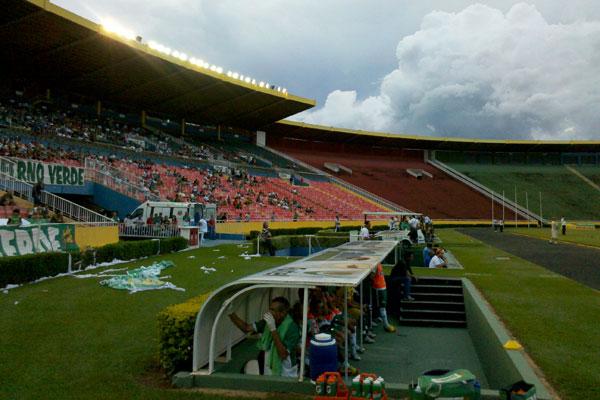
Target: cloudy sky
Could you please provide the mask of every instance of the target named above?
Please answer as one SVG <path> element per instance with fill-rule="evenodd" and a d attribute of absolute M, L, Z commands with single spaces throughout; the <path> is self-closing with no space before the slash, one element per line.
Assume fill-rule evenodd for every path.
<path fill-rule="evenodd" d="M 111 17 L 147 40 L 153 40 L 237 72 L 287 88 L 291 93 L 317 100 L 317 108 L 291 118 L 311 123 L 342 127 L 423 135 L 499 138 L 568 139 L 600 139 L 600 3 L 596 0 L 550 0 L 536 1 L 484 0 L 477 2 L 462 0 L 265 0 L 255 1 L 233 0 L 144 0 L 58 0 L 57 4 L 95 21 Z"/>

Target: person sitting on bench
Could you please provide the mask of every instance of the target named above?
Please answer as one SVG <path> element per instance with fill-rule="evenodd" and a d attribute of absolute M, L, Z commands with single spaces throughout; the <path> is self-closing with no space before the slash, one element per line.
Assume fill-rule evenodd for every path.
<path fill-rule="evenodd" d="M 298 373 L 297 357 L 296 354 L 301 337 L 299 328 L 289 313 L 290 307 L 289 301 L 284 297 L 275 297 L 270 304 L 269 311 L 264 314 L 262 320 L 249 324 L 234 313 L 229 314 L 230 319 L 238 328 L 244 332 L 249 333 L 253 332 L 262 334 L 257 346 L 260 351 L 258 359 L 260 368 L 263 375 L 271 375 L 289 377 L 297 377 Z"/>

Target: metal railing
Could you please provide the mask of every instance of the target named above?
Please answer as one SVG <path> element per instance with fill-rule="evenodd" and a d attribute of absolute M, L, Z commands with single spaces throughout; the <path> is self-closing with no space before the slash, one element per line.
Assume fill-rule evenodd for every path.
<path fill-rule="evenodd" d="M 86 178 L 100 184 L 115 190 L 132 198 L 142 201 L 148 200 L 153 201 L 160 201 L 161 198 L 140 186 L 131 182 L 139 181 L 139 177 L 128 172 L 123 171 L 91 158 L 86 158 L 85 162 L 86 174 Z"/>
<path fill-rule="evenodd" d="M 505 207 L 509 209 L 526 220 L 531 220 L 540 221 L 543 223 L 547 222 L 540 216 L 506 198 L 506 197 L 498 193 L 476 181 L 463 174 L 451 167 L 435 158 L 435 152 L 431 153 L 426 161 L 426 162 L 456 179 L 480 193 L 500 204 L 504 201 Z"/>
<path fill-rule="evenodd" d="M 134 225 L 119 223 L 119 237 L 133 237 L 162 238 L 181 237 L 181 231 L 179 227 L 175 225 Z"/>
<path fill-rule="evenodd" d="M 65 199 L 46 191 L 41 191 L 40 202 L 54 212 L 60 211 L 63 216 L 77 221 L 92 222 L 108 222 L 112 221 L 110 218 Z M 33 186 L 26 182 L 17 179 L 0 171 L 0 188 L 7 191 L 11 191 L 17 196 L 31 202 L 33 201 Z"/>

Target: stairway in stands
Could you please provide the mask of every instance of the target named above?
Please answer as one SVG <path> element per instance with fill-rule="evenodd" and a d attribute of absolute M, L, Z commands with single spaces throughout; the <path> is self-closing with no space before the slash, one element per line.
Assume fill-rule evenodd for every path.
<path fill-rule="evenodd" d="M 412 285 L 412 296 L 416 299 L 410 302 L 406 301 L 401 301 L 399 325 L 437 327 L 451 327 L 462 328 L 467 327 L 462 282 L 460 279 L 439 278 L 419 278 L 418 282 Z"/>

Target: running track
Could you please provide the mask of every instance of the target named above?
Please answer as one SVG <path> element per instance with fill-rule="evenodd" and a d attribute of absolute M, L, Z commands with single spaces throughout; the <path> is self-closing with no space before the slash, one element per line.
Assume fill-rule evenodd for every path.
<path fill-rule="evenodd" d="M 502 233 L 495 232 L 489 228 L 463 228 L 458 231 L 513 255 L 541 266 L 547 269 L 600 291 L 600 249 L 569 244 L 550 244 L 545 240 L 531 238 L 519 235 L 514 235 L 506 232 Z"/>

